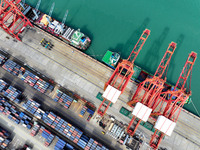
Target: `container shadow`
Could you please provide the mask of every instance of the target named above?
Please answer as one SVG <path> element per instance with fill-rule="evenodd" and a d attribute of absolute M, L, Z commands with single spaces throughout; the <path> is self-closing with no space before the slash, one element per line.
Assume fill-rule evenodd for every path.
<path fill-rule="evenodd" d="M 14 61 L 21 65 L 28 63 L 27 62 L 25 57 L 21 55 L 18 55 L 14 57 Z"/>
<path fill-rule="evenodd" d="M 168 33 L 169 33 L 169 29 L 170 28 L 166 27 L 158 38 L 153 42 L 152 46 L 148 49 L 146 54 L 144 58 L 145 64 L 145 68 L 155 68 L 153 67 L 158 66 L 160 60 L 159 59 L 158 60 L 159 56 L 160 51 L 159 51 L 163 43 L 166 38 Z M 143 68 L 144 68 L 144 66 L 140 66 Z"/>
<path fill-rule="evenodd" d="M 177 63 L 176 61 L 176 57 L 177 53 L 181 47 L 185 37 L 183 34 L 180 34 L 175 42 L 177 43 L 177 47 L 171 59 L 169 66 L 171 66 L 168 73 L 168 76 L 173 77 L 173 76 L 175 72 L 175 67 Z M 171 84 L 176 84 L 174 83 L 173 83 Z"/>

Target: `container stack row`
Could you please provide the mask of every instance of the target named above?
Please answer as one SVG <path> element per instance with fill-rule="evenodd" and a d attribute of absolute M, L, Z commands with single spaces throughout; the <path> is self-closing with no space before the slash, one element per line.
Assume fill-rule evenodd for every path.
<path fill-rule="evenodd" d="M 40 106 L 40 104 L 36 102 L 31 99 L 28 99 L 30 100 L 26 100 L 28 101 L 22 105 L 23 108 L 32 114 L 39 119 L 41 119 L 43 115 L 45 112 L 39 108 Z"/>
<path fill-rule="evenodd" d="M 83 116 L 86 112 L 87 108 L 85 105 L 80 112 L 79 115 L 80 117 L 84 117 Z"/>
<path fill-rule="evenodd" d="M 49 146 L 52 142 L 54 138 L 54 136 L 55 135 L 51 134 L 51 132 L 46 129 L 45 128 L 42 132 L 42 137 L 44 137 L 46 139 L 45 146 Z"/>
<path fill-rule="evenodd" d="M 17 98 L 22 92 L 18 90 L 12 86 L 9 86 L 7 89 L 2 92 L 2 94 L 8 98 L 12 101 L 14 101 L 16 98 L 17 100 Z"/>
<path fill-rule="evenodd" d="M 0 92 L 1 92 L 6 88 L 8 84 L 6 82 L 1 79 L 0 80 Z"/>
<path fill-rule="evenodd" d="M 64 149 L 64 148 L 66 144 L 66 142 L 61 139 L 59 139 L 56 144 L 54 148 L 54 150 L 60 150 Z"/>
<path fill-rule="evenodd" d="M 27 70 L 26 70 L 22 77 L 21 76 L 21 80 L 22 80 L 26 83 L 33 87 L 39 78 L 39 77 Z"/>
<path fill-rule="evenodd" d="M 55 120 L 56 116 L 53 112 L 49 112 L 48 114 L 48 112 L 44 114 L 42 119 L 43 119 L 44 122 L 49 126 L 51 126 Z"/>
<path fill-rule="evenodd" d="M 62 92 L 63 91 L 57 90 L 57 94 L 55 98 L 54 99 L 55 102 L 63 103 L 65 108 L 68 109 L 73 101 L 73 98 L 68 95 L 67 94 Z"/>
<path fill-rule="evenodd" d="M 89 117 L 88 115 L 87 121 L 90 121 L 91 117 L 94 115 L 94 111 L 88 108 L 87 109 L 88 114 L 89 112 Z"/>
<path fill-rule="evenodd" d="M 51 85 L 49 83 L 45 81 L 40 78 L 41 79 L 37 80 L 36 85 L 35 83 L 34 88 L 42 93 L 45 93 L 49 87 Z"/>
<path fill-rule="evenodd" d="M 94 150 L 98 149 L 107 150 L 107 148 L 106 147 L 101 145 L 101 144 L 94 140 L 94 142 L 88 145 L 89 141 L 93 138 L 90 138 L 85 135 L 83 135 L 83 132 L 79 130 L 80 129 L 74 127 L 74 126 L 69 123 L 68 123 L 58 116 L 51 112 L 45 114 L 43 118 L 46 123 L 47 121 L 47 124 L 59 132 L 67 138 L 74 142 L 76 144 L 80 146 L 81 148 L 89 150 L 92 149 L 91 146 L 94 147 Z"/>
<path fill-rule="evenodd" d="M 82 136 L 80 140 L 79 139 L 79 143 L 84 150 L 109 150 L 107 148 L 97 141 L 92 138 L 88 138 L 87 136 Z"/>
<path fill-rule="evenodd" d="M 40 125 L 37 124 L 36 126 L 35 124 L 31 132 L 31 136 L 35 136 L 39 130 L 40 129 Z"/>
<path fill-rule="evenodd" d="M 0 149 L 6 149 L 8 145 L 11 141 L 10 136 L 11 134 L 0 126 Z"/>
<path fill-rule="evenodd" d="M 13 61 L 9 59 L 9 60 L 6 61 L 2 67 L 4 69 L 8 71 L 8 72 L 12 72 L 14 68 L 17 64 Z"/>
<path fill-rule="evenodd" d="M 94 111 L 89 108 L 85 106 L 81 109 L 81 110 L 79 114 L 80 117 L 84 117 L 87 121 L 91 121 L 90 120 L 94 113 Z"/>
<path fill-rule="evenodd" d="M 0 128 L 0 145 L 2 149 L 5 149 L 11 141 L 10 139 L 9 139 L 11 134 L 7 131 L 1 127 Z"/>
<path fill-rule="evenodd" d="M 68 143 L 67 143 L 61 139 L 59 137 L 58 140 L 54 148 L 54 150 L 61 150 L 65 149 L 70 150 L 74 150 L 74 147 Z"/>
<path fill-rule="evenodd" d="M 9 119 L 13 121 L 17 124 L 20 124 L 25 127 L 29 129 L 33 128 L 32 127 L 32 122 L 31 124 L 32 119 L 33 118 L 31 118 L 24 113 L 19 111 L 14 107 L 16 106 L 11 105 L 7 100 L 1 97 L 0 100 L 0 112 L 1 112 L 5 115 L 7 115 Z"/>
<path fill-rule="evenodd" d="M 22 74 L 22 73 L 24 69 L 24 68 L 15 62 L 9 59 L 9 60 L 6 61 L 2 67 L 4 69 L 16 76 L 20 75 L 18 74 Z"/>
<path fill-rule="evenodd" d="M 2 64 L 6 61 L 7 57 L 1 54 L 0 55 L 0 64 Z"/>
<path fill-rule="evenodd" d="M 42 136 L 42 138 L 43 136 L 46 140 L 44 145 L 46 146 L 49 146 L 52 142 L 55 136 L 49 131 L 47 129 L 46 130 L 44 126 L 41 126 L 39 130 L 39 132 Z"/>
<path fill-rule="evenodd" d="M 49 126 L 53 128 L 67 138 L 83 148 L 85 148 L 89 142 L 90 140 L 90 138 L 82 134 L 84 133 L 77 128 L 76 128 L 72 125 L 63 119 L 52 112 L 45 112 L 42 116 L 42 120 Z M 99 142 L 99 145 L 97 141 L 95 141 L 93 145 L 95 145 L 96 142 L 96 148 L 100 147 L 101 149 L 105 149 L 105 146 L 102 146 Z M 32 100 L 29 100 L 31 101 L 24 104 L 22 105 L 27 105 L 27 103 L 33 103 L 37 105 L 40 105 L 38 104 Z M 40 132 L 43 132 L 42 126 L 40 129 Z M 39 107 L 38 109 L 40 109 Z"/>
<path fill-rule="evenodd" d="M 67 138 L 74 142 L 75 143 L 77 143 L 83 133 L 83 132 L 76 128 L 74 126 L 67 122 L 63 120 L 63 119 L 51 112 L 50 112 L 45 115 L 43 115 L 47 117 L 43 117 L 45 124 L 47 121 L 47 125 L 51 126 L 53 128 L 57 131 L 59 132 Z"/>
<path fill-rule="evenodd" d="M 37 90 L 41 92 L 41 93 L 45 93 L 49 88 L 54 88 L 50 85 L 51 84 L 47 82 L 42 79 L 33 73 L 21 66 L 17 63 L 13 61 L 10 59 L 9 59 L 6 61 L 7 58 L 4 55 L 0 54 L 0 64 L 3 64 L 2 68 L 6 70 L 14 75 L 18 76 L 19 74 L 23 75 L 21 76 L 21 80 L 22 80 L 26 83 L 33 87 Z"/>

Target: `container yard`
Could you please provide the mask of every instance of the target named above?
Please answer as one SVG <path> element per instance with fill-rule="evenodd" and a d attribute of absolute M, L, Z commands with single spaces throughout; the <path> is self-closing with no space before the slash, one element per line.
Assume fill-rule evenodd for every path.
<path fill-rule="evenodd" d="M 11 141 L 10 136 L 11 134 L 3 128 L 0 126 L 0 145 L 1 149 L 6 149 Z"/>
<path fill-rule="evenodd" d="M 46 112 L 40 109 L 40 104 L 31 99 L 22 104 L 22 106 L 24 109 L 35 117 L 42 120 L 45 124 L 54 129 L 67 138 L 82 148 L 85 149 L 85 147 L 89 150 L 91 146 L 94 148 L 97 147 L 97 149 L 101 149 L 101 147 L 106 150 L 105 146 L 104 146 L 96 141 L 92 139 L 96 145 L 91 145 L 86 147 L 87 143 L 88 143 L 90 138 L 85 135 L 82 134 L 84 133 L 77 128 L 76 128 L 72 125 L 64 120 L 60 117 L 56 115 L 52 112 Z M 5 100 L 7 99 L 2 98 L 1 102 L 2 106 L 2 113 L 9 116 L 7 117 L 17 124 L 22 124 L 22 126 L 28 128 L 26 129 L 31 129 L 33 127 L 33 131 L 31 132 L 35 131 L 35 130 L 33 126 L 33 122 L 31 118 L 26 115 L 25 113 L 18 111 L 15 110 L 15 106 L 13 106 L 9 103 Z M 54 138 L 54 135 L 53 135 L 47 130 L 43 127 L 41 127 L 39 131 L 46 140 L 45 142 L 45 146 L 49 146 L 52 142 Z M 8 98 L 12 101 L 13 101 L 9 96 Z M 31 133 L 32 137 L 34 134 Z M 1 82 L 4 83 L 5 85 L 5 82 Z"/>
<path fill-rule="evenodd" d="M 144 26 L 137 30 L 137 37 L 138 41 L 127 59 L 120 58 L 123 54 L 110 51 L 107 51 L 102 60 L 106 65 L 100 63 L 82 52 L 66 44 L 69 44 L 81 50 L 87 49 L 90 45 L 91 40 L 81 32 L 64 25 L 68 14 L 67 10 L 62 22 L 62 24 L 51 17 L 56 3 L 52 4 L 49 13 L 43 13 L 38 10 L 41 1 L 39 0 L 36 7 L 31 7 L 23 2 L 4 1 L 1 6 L 6 9 L 0 12 L 3 17 L 1 26 L 8 34 L 1 30 L 2 34 L 0 41 L 2 48 L 0 57 L 1 63 L 1 70 L 0 91 L 2 95 L 1 102 L 1 106 L 2 114 L 8 116 L 7 118 L 13 123 L 20 126 L 29 132 L 32 140 L 36 142 L 34 138 L 41 137 L 45 147 L 57 149 L 125 149 L 183 149 L 188 147 L 183 145 L 190 145 L 190 149 L 194 149 L 199 148 L 198 135 L 195 134 L 200 130 L 198 126 L 200 119 L 186 110 L 182 107 L 191 104 L 192 104 L 197 114 L 198 112 L 191 98 L 191 77 L 193 67 L 197 57 L 197 53 L 192 51 L 190 52 L 184 65 L 180 75 L 175 85 L 168 84 L 166 77 L 171 58 L 176 48 L 179 48 L 180 40 L 170 43 L 155 73 L 145 71 L 138 66 L 134 64 L 137 57 L 141 57 L 139 54 L 144 45 L 148 45 L 149 37 L 156 32 L 152 32 Z M 6 17 L 8 9 L 12 9 L 12 14 L 13 20 L 9 20 L 10 26 L 2 27 L 8 21 Z M 9 30 L 13 25 L 18 27 L 11 31 Z M 19 41 L 10 39 L 9 34 Z M 19 19 L 22 22 L 15 22 Z"/>

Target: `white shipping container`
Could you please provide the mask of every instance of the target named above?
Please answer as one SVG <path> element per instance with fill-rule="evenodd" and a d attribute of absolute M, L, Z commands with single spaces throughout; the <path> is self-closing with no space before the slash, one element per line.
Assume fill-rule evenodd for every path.
<path fill-rule="evenodd" d="M 133 110 L 132 114 L 138 118 L 145 122 L 147 121 L 152 111 L 152 109 L 146 106 L 139 102 L 137 102 L 137 103 Z"/>
<path fill-rule="evenodd" d="M 115 103 L 119 97 L 121 93 L 122 92 L 117 89 L 109 85 L 108 86 L 104 92 L 102 96 L 113 103 Z"/>
<path fill-rule="evenodd" d="M 154 127 L 155 128 L 159 130 L 169 136 L 171 136 L 172 133 L 176 125 L 176 123 L 163 116 L 159 116 Z"/>

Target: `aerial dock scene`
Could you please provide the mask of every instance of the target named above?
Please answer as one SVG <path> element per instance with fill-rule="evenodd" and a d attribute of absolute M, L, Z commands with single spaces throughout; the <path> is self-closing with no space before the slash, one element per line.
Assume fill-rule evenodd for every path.
<path fill-rule="evenodd" d="M 199 88 L 200 82 L 198 78 L 200 62 L 198 58 L 198 36 L 200 23 L 197 21 L 200 13 L 199 4 L 197 0 L 190 2 L 178 0 L 174 2 L 164 1 L 111 1 L 102 1 L 96 2 L 79 0 L 75 1 L 35 0 L 1 0 L 0 19 L 0 131 L 0 149 L 15 150 L 24 150 L 28 149 L 39 150 L 43 149 L 62 150 L 152 150 L 196 150 L 200 149 L 200 115 Z"/>

